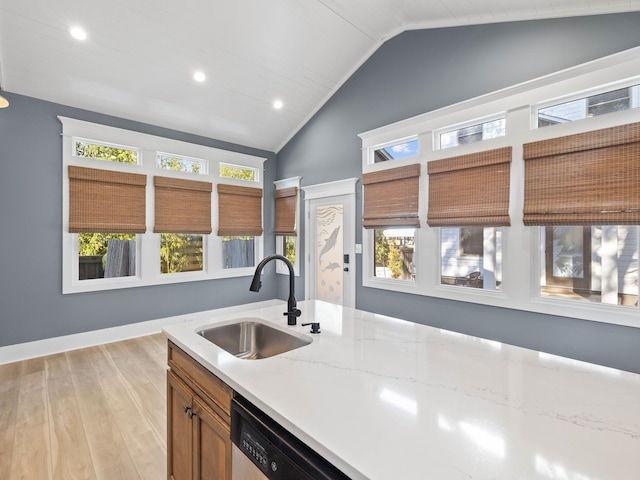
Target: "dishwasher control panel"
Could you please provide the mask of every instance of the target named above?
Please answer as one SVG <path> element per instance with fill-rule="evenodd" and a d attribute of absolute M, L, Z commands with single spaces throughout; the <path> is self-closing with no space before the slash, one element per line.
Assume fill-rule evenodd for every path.
<path fill-rule="evenodd" d="M 239 447 L 243 453 L 247 456 L 262 470 L 266 473 L 270 463 L 273 463 L 272 467 L 277 471 L 277 462 L 273 461 L 269 463 L 269 456 L 266 446 L 268 446 L 268 440 L 258 437 L 255 432 L 250 432 L 245 423 L 245 425 L 240 434 L 240 443 Z"/>
<path fill-rule="evenodd" d="M 349 478 L 259 409 L 247 400 L 237 395 L 231 402 L 231 440 L 241 453 L 257 467 L 268 480 L 347 480 Z"/>

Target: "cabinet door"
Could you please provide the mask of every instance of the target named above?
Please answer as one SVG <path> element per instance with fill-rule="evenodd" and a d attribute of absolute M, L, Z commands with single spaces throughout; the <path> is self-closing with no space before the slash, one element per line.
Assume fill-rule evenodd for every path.
<path fill-rule="evenodd" d="M 193 409 L 194 415 L 192 419 L 194 430 L 194 480 L 231 480 L 231 454 L 232 446 L 229 426 L 225 424 L 218 415 L 198 398 L 193 397 Z"/>
<path fill-rule="evenodd" d="M 189 414 L 192 410 L 193 392 L 173 372 L 167 371 L 167 436 L 168 440 L 167 449 L 167 472 L 169 480 L 191 480 L 193 476 L 193 423 Z"/>

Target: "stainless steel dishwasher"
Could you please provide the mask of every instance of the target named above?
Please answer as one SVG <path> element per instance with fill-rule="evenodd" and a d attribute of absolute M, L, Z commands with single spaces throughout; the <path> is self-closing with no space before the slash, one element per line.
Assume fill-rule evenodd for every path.
<path fill-rule="evenodd" d="M 349 478 L 268 416 L 243 397 L 237 396 L 232 400 L 231 409 L 232 466 L 232 480 L 322 480 L 326 479 L 345 480 Z"/>

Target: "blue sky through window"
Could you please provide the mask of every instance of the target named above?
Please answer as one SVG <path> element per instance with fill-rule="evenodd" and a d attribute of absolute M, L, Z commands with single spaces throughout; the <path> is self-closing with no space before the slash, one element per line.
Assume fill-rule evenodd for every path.
<path fill-rule="evenodd" d="M 400 143 L 379 149 L 375 152 L 380 155 L 376 155 L 376 163 L 378 160 L 379 156 L 383 156 L 387 160 L 394 160 L 417 155 L 419 148 L 418 139 Z"/>

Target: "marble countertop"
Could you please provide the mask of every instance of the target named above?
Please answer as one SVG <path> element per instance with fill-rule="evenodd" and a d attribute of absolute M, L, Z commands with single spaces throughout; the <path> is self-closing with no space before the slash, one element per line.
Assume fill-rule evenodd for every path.
<path fill-rule="evenodd" d="M 625 372 L 322 302 L 314 301 L 299 302 L 303 314 L 296 327 L 286 327 L 285 302 L 274 301 L 251 307 L 238 307 L 182 316 L 180 323 L 164 328 L 168 337 L 220 378 L 354 479 L 556 479 L 579 480 L 637 480 L 640 476 L 640 375 Z M 267 359 L 247 360 L 237 359 L 194 332 L 202 326 L 244 317 L 256 317 L 314 339 L 310 345 Z M 322 333 L 314 336 L 299 323 L 320 321 Z"/>

